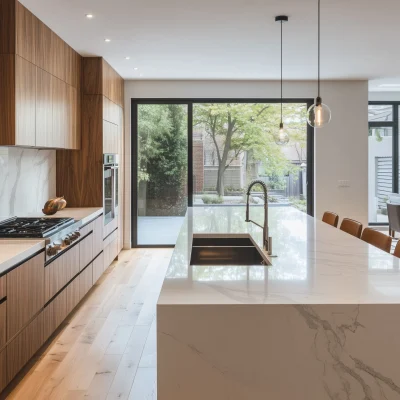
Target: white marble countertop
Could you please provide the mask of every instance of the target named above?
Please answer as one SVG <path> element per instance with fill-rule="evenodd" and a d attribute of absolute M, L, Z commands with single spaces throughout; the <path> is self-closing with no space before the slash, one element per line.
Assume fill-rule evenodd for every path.
<path fill-rule="evenodd" d="M 249 233 L 260 246 L 262 241 L 262 230 L 253 224 L 245 222 L 245 207 L 216 206 L 189 208 L 174 251 L 157 305 L 248 304 L 353 304 L 400 303 L 400 260 L 395 257 L 291 207 L 269 207 L 269 221 L 270 235 L 273 239 L 273 251 L 278 257 L 272 259 L 272 266 L 190 266 L 190 254 L 193 233 L 204 234 L 208 233 L 229 234 Z M 251 218 L 262 224 L 263 218 L 263 207 L 250 207 Z"/>
<path fill-rule="evenodd" d="M 0 275 L 6 273 L 8 269 L 28 258 L 45 247 L 45 239 L 0 239 Z M 56 218 L 69 217 L 74 219 L 84 225 L 93 220 L 103 212 L 103 208 L 67 208 L 62 210 L 51 216 L 45 216 L 42 212 L 26 215 L 23 216 L 30 217 L 43 217 Z"/>

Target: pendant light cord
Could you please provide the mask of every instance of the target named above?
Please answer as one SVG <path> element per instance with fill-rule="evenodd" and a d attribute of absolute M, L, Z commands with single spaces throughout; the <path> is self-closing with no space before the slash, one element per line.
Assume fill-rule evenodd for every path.
<path fill-rule="evenodd" d="M 318 97 L 320 97 L 320 0 L 318 0 Z"/>
<path fill-rule="evenodd" d="M 279 21 L 281 22 L 281 125 L 283 122 L 283 82 L 283 21 Z"/>

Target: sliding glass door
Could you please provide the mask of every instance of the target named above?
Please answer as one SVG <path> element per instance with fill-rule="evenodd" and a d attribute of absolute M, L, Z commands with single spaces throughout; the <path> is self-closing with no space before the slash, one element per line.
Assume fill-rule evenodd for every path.
<path fill-rule="evenodd" d="M 137 245 L 171 245 L 175 244 L 188 204 L 188 190 L 187 186 L 188 158 L 188 107 L 184 104 L 139 104 L 137 110 L 137 183 L 136 187 L 137 207 Z"/>
<path fill-rule="evenodd" d="M 313 100 L 285 100 L 283 106 L 283 120 L 290 136 L 289 144 L 282 146 L 275 144 L 274 135 L 280 123 L 280 102 L 276 100 L 186 100 L 147 100 L 132 100 L 132 233 L 133 247 L 150 246 L 174 246 L 188 206 L 244 206 L 246 201 L 245 191 L 249 183 L 255 179 L 263 180 L 269 189 L 269 207 L 292 207 L 313 215 L 313 130 L 307 123 L 306 112 Z M 251 197 L 252 206 L 264 206 L 263 195 L 255 190 Z"/>
<path fill-rule="evenodd" d="M 368 178 L 369 186 L 368 190 L 369 222 L 372 225 L 380 225 L 388 224 L 387 208 L 386 204 L 391 193 L 399 193 L 399 153 L 398 148 L 399 142 L 398 119 L 399 103 L 370 102 L 368 111 L 369 125 L 368 148 Z"/>

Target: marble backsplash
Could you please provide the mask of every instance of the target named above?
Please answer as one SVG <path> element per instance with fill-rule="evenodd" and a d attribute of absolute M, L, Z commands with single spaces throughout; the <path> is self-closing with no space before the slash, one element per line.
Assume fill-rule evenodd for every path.
<path fill-rule="evenodd" d="M 30 149 L 14 147 L 0 147 L 0 216 L 24 216 L 42 210 L 44 203 L 50 198 L 56 195 L 56 150 L 48 150 Z"/>

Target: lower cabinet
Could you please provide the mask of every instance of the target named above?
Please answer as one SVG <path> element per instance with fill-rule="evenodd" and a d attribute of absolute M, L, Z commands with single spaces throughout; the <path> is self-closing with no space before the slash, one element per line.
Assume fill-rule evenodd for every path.
<path fill-rule="evenodd" d="M 102 251 L 102 253 L 98 255 L 98 256 L 95 260 L 94 259 L 92 264 L 93 266 L 93 284 L 95 284 L 104 272 L 104 254 Z"/>
<path fill-rule="evenodd" d="M 6 349 L 2 349 L 4 350 L 0 350 L 0 392 L 5 388 L 8 382 L 7 381 L 7 373 L 6 364 L 7 366 L 6 359 Z"/>
<path fill-rule="evenodd" d="M 46 341 L 51 335 L 61 324 L 68 314 L 67 305 L 67 291 L 65 288 L 61 293 L 56 296 L 45 308 L 43 312 L 44 318 L 44 341 Z"/>
<path fill-rule="evenodd" d="M 104 251 L 103 249 L 104 257 L 104 271 L 110 265 L 117 256 L 118 254 L 118 230 L 116 230 L 104 240 Z"/>
<path fill-rule="evenodd" d="M 79 243 L 80 259 L 79 266 L 79 270 L 82 271 L 93 259 L 93 233 L 92 233 L 87 236 Z"/>
<path fill-rule="evenodd" d="M 42 312 L 32 320 L 6 347 L 7 367 L 7 381 L 10 382 L 15 376 L 43 344 L 43 312 Z"/>
<path fill-rule="evenodd" d="M 3 301 L 2 304 L 0 299 L 0 349 L 2 349 L 6 343 L 6 311 L 7 301 Z"/>
<path fill-rule="evenodd" d="M 82 271 L 79 276 L 80 280 L 80 295 L 81 299 L 86 295 L 93 285 L 93 264 L 91 264 L 85 268 L 86 269 Z"/>
<path fill-rule="evenodd" d="M 67 295 L 67 312 L 70 313 L 77 305 L 80 301 L 81 300 L 80 291 L 80 278 L 78 275 L 68 286 L 66 289 Z"/>

